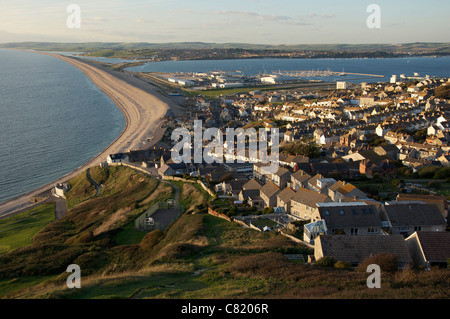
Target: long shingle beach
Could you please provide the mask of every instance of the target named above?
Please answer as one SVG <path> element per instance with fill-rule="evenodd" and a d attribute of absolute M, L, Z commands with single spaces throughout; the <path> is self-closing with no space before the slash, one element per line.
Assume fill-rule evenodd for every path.
<path fill-rule="evenodd" d="M 104 67 L 100 64 L 82 61 L 79 59 L 53 54 L 47 54 L 71 64 L 81 70 L 96 85 L 115 102 L 125 115 L 126 121 L 126 127 L 120 136 L 107 148 L 87 163 L 60 179 L 28 193 L 4 203 L 0 204 L 0 216 L 9 215 L 27 208 L 33 205 L 30 201 L 31 198 L 53 187 L 55 183 L 61 183 L 69 180 L 91 167 L 106 161 L 108 155 L 135 149 L 140 149 L 142 142 L 150 137 L 159 127 L 165 115 L 169 109 L 175 110 L 177 106 L 169 99 L 161 95 L 154 87 L 130 74 L 114 71 L 110 68 Z M 156 142 L 157 138 L 152 141 Z"/>

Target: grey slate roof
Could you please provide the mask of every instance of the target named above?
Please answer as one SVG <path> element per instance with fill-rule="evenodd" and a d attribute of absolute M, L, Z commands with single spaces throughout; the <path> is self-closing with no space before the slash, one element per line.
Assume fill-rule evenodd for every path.
<path fill-rule="evenodd" d="M 446 225 L 445 219 L 444 218 L 437 207 L 432 205 L 420 203 L 407 203 L 397 202 L 390 205 L 384 205 L 384 210 L 388 219 L 393 227 L 410 226 L 423 226 Z"/>
<path fill-rule="evenodd" d="M 348 207 L 342 204 L 334 206 L 318 207 L 321 218 L 325 220 L 328 229 L 334 229 L 374 227 L 381 227 L 381 220 L 378 211 L 375 206 L 369 205 L 356 205 L 349 203 Z"/>
<path fill-rule="evenodd" d="M 427 261 L 432 262 L 446 262 L 450 257 L 450 233 L 446 232 L 416 232 L 421 246 Z"/>
<path fill-rule="evenodd" d="M 243 189 L 246 190 L 258 190 L 263 186 L 260 184 L 254 179 L 252 179 L 243 185 Z"/>
<path fill-rule="evenodd" d="M 348 262 L 354 264 L 359 264 L 366 258 L 377 255 L 381 253 L 389 253 L 397 256 L 399 265 L 411 264 L 412 262 L 404 237 L 400 235 L 382 236 L 384 235 L 360 236 L 330 235 L 323 235 L 318 237 L 316 241 L 320 240 L 321 245 L 324 257 L 325 256 L 331 257 L 338 261 Z"/>
<path fill-rule="evenodd" d="M 317 203 L 331 202 L 331 199 L 326 195 L 315 192 L 308 189 L 302 188 L 300 188 L 292 199 L 292 201 L 294 201 L 305 205 L 311 207 L 316 207 Z"/>

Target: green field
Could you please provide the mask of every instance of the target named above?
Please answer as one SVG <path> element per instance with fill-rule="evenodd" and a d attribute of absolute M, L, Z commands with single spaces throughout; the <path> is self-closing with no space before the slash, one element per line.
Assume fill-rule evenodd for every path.
<path fill-rule="evenodd" d="M 8 218 L 0 220 L 0 254 L 6 253 L 15 249 L 29 245 L 36 234 L 55 219 L 55 203 L 44 204 Z"/>

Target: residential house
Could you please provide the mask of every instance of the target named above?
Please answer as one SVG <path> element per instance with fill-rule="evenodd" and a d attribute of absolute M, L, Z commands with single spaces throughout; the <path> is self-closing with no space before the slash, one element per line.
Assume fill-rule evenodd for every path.
<path fill-rule="evenodd" d="M 312 178 L 311 175 L 310 175 L 306 173 L 302 170 L 299 170 L 297 171 L 291 175 L 291 180 L 290 187 L 297 191 L 301 188 L 307 188 L 308 181 Z"/>
<path fill-rule="evenodd" d="M 246 201 L 248 202 L 246 203 L 252 207 L 260 208 L 258 209 L 264 208 L 264 201 L 261 197 L 260 194 L 260 190 L 253 189 L 249 189 L 247 190 L 243 190 L 239 193 L 238 200 L 242 202 Z"/>
<path fill-rule="evenodd" d="M 328 196 L 335 202 L 342 202 L 346 199 L 359 200 L 368 198 L 367 194 L 366 194 L 357 188 L 353 185 L 342 181 L 339 181 L 334 184 L 328 187 Z"/>
<path fill-rule="evenodd" d="M 328 191 L 327 186 L 329 186 L 337 182 L 335 179 L 331 178 L 324 178 L 322 174 L 318 174 L 308 180 L 308 183 L 307 188 L 310 190 L 323 194 L 328 195 Z"/>
<path fill-rule="evenodd" d="M 369 177 L 373 177 L 375 174 L 379 174 L 380 176 L 384 176 L 388 175 L 395 174 L 397 170 L 397 167 L 389 160 L 384 160 L 380 162 L 377 164 L 375 164 L 371 161 L 367 159 L 363 160 L 360 164 L 360 174 L 364 174 Z"/>
<path fill-rule="evenodd" d="M 295 196 L 296 192 L 290 188 L 285 188 L 284 190 L 277 194 L 277 207 L 279 208 L 283 208 L 285 213 L 290 214 L 291 212 L 291 201 L 294 196 Z"/>
<path fill-rule="evenodd" d="M 261 199 L 264 201 L 265 207 L 276 207 L 277 203 L 277 194 L 281 192 L 281 189 L 275 184 L 271 181 L 269 181 L 259 190 Z"/>
<path fill-rule="evenodd" d="M 315 239 L 314 252 L 315 261 L 323 257 L 330 257 L 338 261 L 346 262 L 356 266 L 363 262 L 366 259 L 384 253 L 395 255 L 397 258 L 397 268 L 400 269 L 406 268 L 412 265 L 412 260 L 406 243 L 403 237 L 398 235 L 388 236 L 376 235 L 378 236 L 355 236 L 333 235 L 322 235 Z"/>
<path fill-rule="evenodd" d="M 381 228 L 382 224 L 377 207 L 363 202 L 347 202 L 345 203 L 319 203 L 314 211 L 312 215 L 312 221 L 325 220 L 327 227 L 327 234 L 330 235 L 336 234 L 355 235 L 375 235 L 382 234 Z"/>
<path fill-rule="evenodd" d="M 450 257 L 450 232 L 422 232 L 415 232 L 405 240 L 415 267 L 423 267 L 428 270 L 429 270 L 434 266 L 447 268 Z"/>
<path fill-rule="evenodd" d="M 289 170 L 283 167 L 280 167 L 276 173 L 272 175 L 273 179 L 273 181 L 277 186 L 281 188 L 285 188 L 286 187 L 288 182 L 291 180 L 291 176 L 292 172 Z"/>
<path fill-rule="evenodd" d="M 255 179 L 251 179 L 251 180 L 244 184 L 242 188 L 244 190 L 257 190 L 261 189 L 262 185 Z"/>
<path fill-rule="evenodd" d="M 424 202 L 428 204 L 433 205 L 437 208 L 445 220 L 446 218 L 447 222 L 449 222 L 448 217 L 448 203 L 447 198 L 446 196 L 432 195 L 409 194 L 398 194 L 397 198 L 395 199 L 399 202 L 406 202 L 415 201 Z"/>
<path fill-rule="evenodd" d="M 350 176 L 350 172 L 347 165 L 344 163 L 311 163 L 311 172 L 314 174 L 328 175 L 333 173 L 337 173 L 342 175 L 343 176 L 348 177 Z"/>
<path fill-rule="evenodd" d="M 326 235 L 327 231 L 326 223 L 323 219 L 318 221 L 314 222 L 304 225 L 303 237 L 303 241 L 312 245 L 314 245 L 314 242 L 316 238 L 322 235 Z"/>
<path fill-rule="evenodd" d="M 253 163 L 253 176 L 258 180 L 263 182 L 264 184 L 266 181 L 270 181 L 273 179 L 272 175 L 273 175 L 270 171 L 270 164 L 255 163 L 254 165 Z"/>
<path fill-rule="evenodd" d="M 447 224 L 440 211 L 436 206 L 415 201 L 407 202 L 397 202 L 396 201 L 387 203 L 382 207 L 381 218 L 392 234 L 400 234 L 406 236 L 411 236 L 414 232 L 419 231 L 445 232 Z"/>
<path fill-rule="evenodd" d="M 122 153 L 118 153 L 116 154 L 112 154 L 108 155 L 107 159 L 107 163 L 109 164 L 120 163 L 124 163 L 129 162 L 129 158 L 128 154 Z"/>
<path fill-rule="evenodd" d="M 304 220 L 310 220 L 313 213 L 317 207 L 317 204 L 320 203 L 332 202 L 331 198 L 324 194 L 321 194 L 304 188 L 300 188 L 295 195 L 291 200 L 291 214 L 296 216 Z"/>
<path fill-rule="evenodd" d="M 377 147 L 374 148 L 374 151 L 377 155 L 382 156 L 387 156 L 393 159 L 398 159 L 398 155 L 400 152 L 397 146 L 390 144 L 389 145 L 385 145 Z"/>

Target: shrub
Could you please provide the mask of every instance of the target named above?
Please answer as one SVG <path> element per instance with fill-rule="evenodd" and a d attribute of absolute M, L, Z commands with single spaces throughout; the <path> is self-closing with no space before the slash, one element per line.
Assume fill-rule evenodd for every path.
<path fill-rule="evenodd" d="M 435 175 L 434 176 L 435 179 L 445 179 L 450 178 L 450 167 L 446 167 L 448 168 L 443 168 L 437 171 Z"/>
<path fill-rule="evenodd" d="M 438 167 L 433 166 L 429 166 L 421 169 L 418 174 L 420 178 L 434 178 L 435 174 L 441 169 Z"/>
<path fill-rule="evenodd" d="M 321 267 L 335 267 L 333 266 L 337 263 L 336 262 L 334 258 L 325 256 L 326 257 L 323 257 L 318 260 L 317 260 L 316 264 Z"/>
<path fill-rule="evenodd" d="M 390 254 L 386 253 L 382 253 L 371 257 L 369 257 L 362 261 L 360 265 L 356 268 L 356 270 L 362 272 L 366 272 L 369 265 L 370 265 L 374 264 L 379 266 L 381 270 L 381 271 L 390 272 L 395 272 L 397 269 L 397 256 Z"/>
<path fill-rule="evenodd" d="M 428 184 L 428 188 L 440 188 L 442 187 L 442 183 L 441 183 L 438 181 L 430 181 Z"/>
<path fill-rule="evenodd" d="M 347 270 L 351 268 L 352 266 L 352 264 L 347 262 L 339 261 L 337 261 L 334 266 L 334 267 L 338 269 Z"/>
<path fill-rule="evenodd" d="M 274 212 L 274 208 L 272 207 L 267 207 L 263 209 L 262 214 L 273 214 Z"/>

